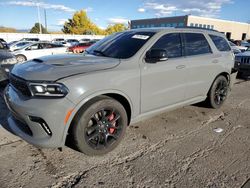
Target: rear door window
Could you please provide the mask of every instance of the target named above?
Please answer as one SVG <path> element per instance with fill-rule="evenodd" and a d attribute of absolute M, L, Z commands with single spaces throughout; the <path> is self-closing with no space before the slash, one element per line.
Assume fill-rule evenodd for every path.
<path fill-rule="evenodd" d="M 207 54 L 212 52 L 209 44 L 207 40 L 203 34 L 201 33 L 184 33 L 185 49 L 185 54 L 188 56 L 196 55 Z"/>
<path fill-rule="evenodd" d="M 151 49 L 165 49 L 167 51 L 168 57 L 168 58 L 172 58 L 181 57 L 182 55 L 182 49 L 180 33 L 171 33 L 163 36 L 153 45 Z"/>
<path fill-rule="evenodd" d="M 214 43 L 216 47 L 219 51 L 231 51 L 231 49 L 227 41 L 222 37 L 214 35 L 209 35 L 212 40 Z"/>

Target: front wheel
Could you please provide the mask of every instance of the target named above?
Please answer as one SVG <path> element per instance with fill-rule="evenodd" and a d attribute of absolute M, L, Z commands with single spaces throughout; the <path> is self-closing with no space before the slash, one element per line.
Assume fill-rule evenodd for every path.
<path fill-rule="evenodd" d="M 82 109 L 80 111 L 77 115 L 72 130 L 73 136 L 73 140 L 76 147 L 79 151 L 84 153 L 88 155 L 100 155 L 105 154 L 112 150 L 119 144 L 123 137 L 128 123 L 127 116 L 126 112 L 123 106 L 117 101 L 111 98 L 105 97 L 98 97 L 89 104 Z"/>
<path fill-rule="evenodd" d="M 228 94 L 229 88 L 229 84 L 227 79 L 223 76 L 218 76 L 220 77 L 217 77 L 210 89 L 209 93 L 208 94 L 208 102 L 211 107 L 216 109 L 221 107 L 224 102 L 226 99 Z"/>
<path fill-rule="evenodd" d="M 18 63 L 22 63 L 28 59 L 23 55 L 17 55 L 16 58 Z"/>

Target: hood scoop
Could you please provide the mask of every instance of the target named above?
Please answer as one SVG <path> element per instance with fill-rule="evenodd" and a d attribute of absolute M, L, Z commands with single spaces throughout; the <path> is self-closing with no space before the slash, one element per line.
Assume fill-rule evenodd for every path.
<path fill-rule="evenodd" d="M 111 58 L 104 57 L 75 55 L 65 54 L 67 55 L 60 55 L 46 56 L 34 59 L 21 64 L 16 64 L 11 72 L 15 75 L 20 77 L 26 80 L 47 81 L 53 81 L 73 75 L 88 73 L 103 70 L 112 69 L 120 64 L 120 60 Z"/>
<path fill-rule="evenodd" d="M 33 59 L 32 61 L 40 63 L 45 62 L 43 60 L 39 59 L 35 58 L 37 59 Z"/>

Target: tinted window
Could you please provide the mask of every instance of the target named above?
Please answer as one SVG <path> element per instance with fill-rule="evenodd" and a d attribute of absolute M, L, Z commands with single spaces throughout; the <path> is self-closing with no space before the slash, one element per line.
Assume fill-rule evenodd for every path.
<path fill-rule="evenodd" d="M 126 31 L 128 32 L 118 33 L 114 34 L 107 37 L 91 46 L 87 51 L 87 53 L 88 53 L 99 56 L 105 56 L 115 58 L 119 58 L 124 59 L 132 57 L 155 33 L 156 32 L 146 32 L 130 31 Z"/>
<path fill-rule="evenodd" d="M 219 51 L 230 51 L 231 49 L 226 40 L 222 37 L 214 35 L 209 35 L 217 48 Z"/>
<path fill-rule="evenodd" d="M 151 49 L 165 49 L 167 51 L 168 57 L 169 58 L 179 57 L 182 56 L 182 52 L 181 41 L 180 34 L 178 33 L 173 33 L 171 34 L 167 34 L 163 36 L 155 43 Z"/>
<path fill-rule="evenodd" d="M 35 45 L 32 45 L 25 50 L 35 50 L 39 49 L 38 44 L 33 44 Z"/>
<path fill-rule="evenodd" d="M 51 46 L 51 48 L 52 48 L 65 47 L 61 44 L 47 44 Z"/>
<path fill-rule="evenodd" d="M 186 55 L 198 55 L 202 54 L 211 53 L 211 50 L 209 44 L 206 39 L 204 35 L 199 33 L 186 33 L 184 34 L 185 44 L 185 51 Z"/>

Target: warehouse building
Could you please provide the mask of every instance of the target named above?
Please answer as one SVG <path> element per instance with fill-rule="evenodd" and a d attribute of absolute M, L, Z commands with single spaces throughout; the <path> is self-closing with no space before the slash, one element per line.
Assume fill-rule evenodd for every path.
<path fill-rule="evenodd" d="M 246 23 L 231 21 L 224 20 L 211 18 L 202 17 L 189 15 L 188 15 L 183 16 L 168 17 L 160 18 L 145 19 L 137 20 L 131 20 L 131 29 L 141 28 L 160 27 L 183 27 L 188 26 L 193 27 L 197 27 L 216 30 L 226 35 L 228 39 L 239 40 L 241 40 L 250 39 L 250 24 Z"/>

